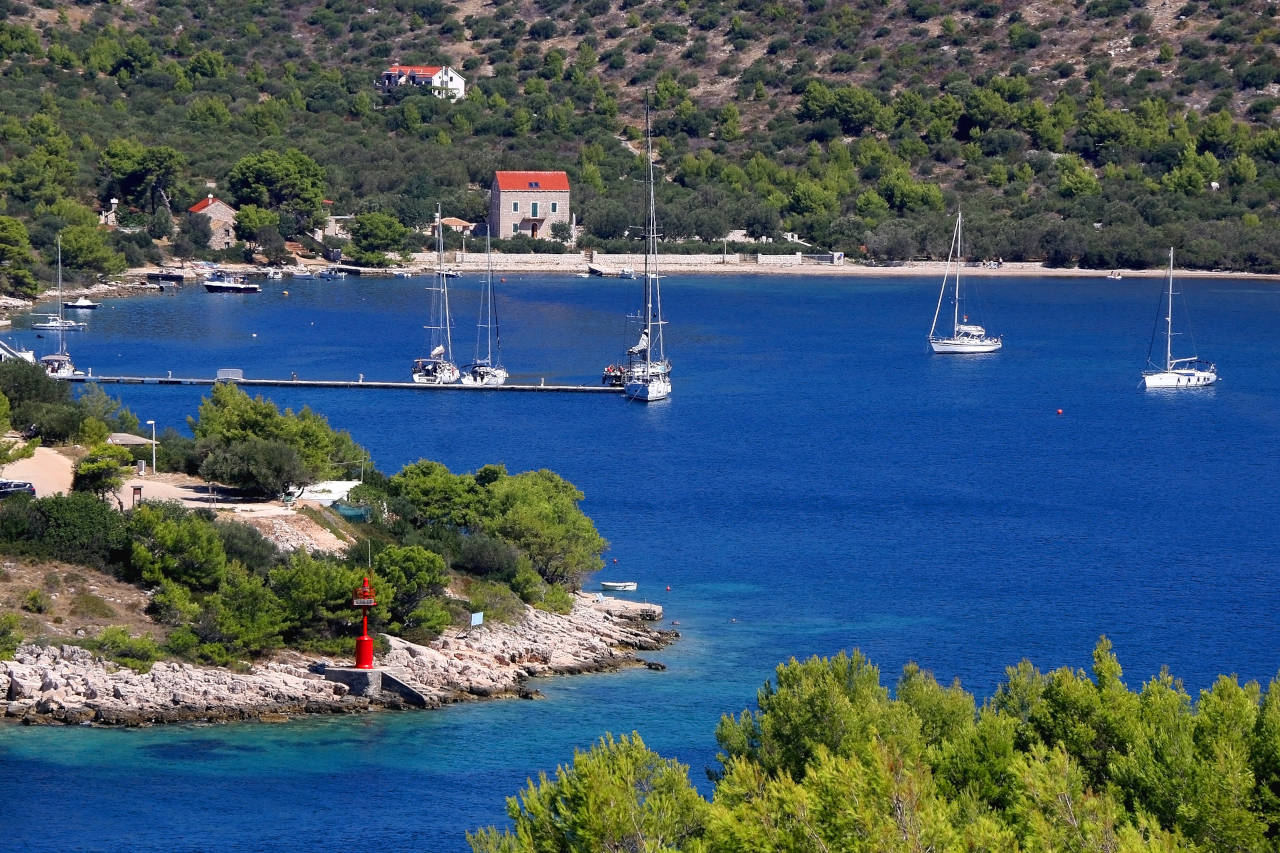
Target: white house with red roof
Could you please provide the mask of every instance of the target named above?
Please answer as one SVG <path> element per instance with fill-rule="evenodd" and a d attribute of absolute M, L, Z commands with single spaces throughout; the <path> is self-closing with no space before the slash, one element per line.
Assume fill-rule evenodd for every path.
<path fill-rule="evenodd" d="M 570 200 L 570 183 L 565 171 L 499 171 L 495 173 L 491 194 L 489 218 L 489 233 L 496 238 L 505 239 L 521 234 L 534 238 L 549 239 L 551 226 L 557 221 L 572 225 L 569 206 Z"/>
<path fill-rule="evenodd" d="M 205 199 L 188 208 L 188 212 L 194 214 L 203 214 L 209 218 L 212 233 L 207 248 L 217 250 L 230 248 L 236 243 L 235 228 L 237 210 L 209 193 Z"/>
<path fill-rule="evenodd" d="M 387 90 L 402 86 L 429 87 L 437 97 L 455 101 L 465 97 L 465 79 L 449 66 L 420 66 L 395 64 L 381 74 L 377 84 L 380 89 Z"/>

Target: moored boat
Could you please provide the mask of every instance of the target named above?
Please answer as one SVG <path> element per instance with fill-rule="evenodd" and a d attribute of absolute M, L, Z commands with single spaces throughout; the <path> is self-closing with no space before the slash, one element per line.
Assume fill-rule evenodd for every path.
<path fill-rule="evenodd" d="M 961 270 L 963 266 L 962 225 L 962 214 L 957 210 L 956 223 L 948 259 L 928 340 L 933 352 L 943 354 L 973 354 L 994 352 L 1002 348 L 1002 337 L 989 335 L 984 327 L 970 320 L 969 309 L 965 307 L 965 294 L 962 284 Z M 948 300 L 952 309 L 952 320 L 949 331 L 944 323 L 940 329 L 939 323 L 943 303 Z"/>
<path fill-rule="evenodd" d="M 634 581 L 601 581 L 600 585 L 603 590 L 610 591 L 635 591 L 639 585 Z"/>
<path fill-rule="evenodd" d="M 75 300 L 65 304 L 66 308 L 82 310 L 90 310 L 97 309 L 101 304 L 88 299 L 84 296 L 81 296 Z"/>
<path fill-rule="evenodd" d="M 1165 353 L 1163 365 L 1158 364 L 1152 360 L 1151 354 L 1158 334 L 1154 331 L 1147 359 L 1150 369 L 1143 372 L 1142 386 L 1146 389 L 1162 389 L 1204 387 L 1214 384 L 1218 379 L 1216 365 L 1194 355 L 1175 359 L 1172 354 L 1173 324 L 1173 247 L 1169 251 L 1169 263 L 1167 281 L 1167 292 L 1161 300 L 1165 303 L 1164 318 L 1164 331 Z"/>
<path fill-rule="evenodd" d="M 208 292 L 215 293 L 255 293 L 261 291 L 261 286 L 256 283 L 246 281 L 244 277 L 235 275 L 219 270 L 211 273 L 203 280 L 203 285 Z"/>

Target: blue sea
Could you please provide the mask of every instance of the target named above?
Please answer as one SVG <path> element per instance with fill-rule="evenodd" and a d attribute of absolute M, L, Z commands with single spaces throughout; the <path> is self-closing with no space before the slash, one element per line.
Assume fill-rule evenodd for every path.
<path fill-rule="evenodd" d="M 311 851 L 342 843 L 380 851 L 466 851 L 465 831 L 506 821 L 504 799 L 609 733 L 638 732 L 652 749 L 682 761 L 705 793 L 718 719 L 754 706 L 756 691 L 783 661 L 861 648 L 891 685 L 909 661 L 986 698 L 1023 657 L 1042 669 L 1087 668 L 1099 636 L 1109 636 L 1132 688 L 1167 668 L 1195 695 L 1223 673 L 1266 683 L 1280 671 L 1280 490 L 1280 284 L 1225 279 L 1180 281 L 1200 355 L 1217 361 L 1223 381 L 1208 390 L 1156 393 L 1138 390 L 1164 280 L 993 278 L 981 282 L 985 325 L 1006 337 L 1004 351 L 984 357 L 932 356 L 925 341 L 940 284 L 934 279 L 669 276 L 662 289 L 675 390 L 670 400 L 645 406 L 607 395 L 272 388 L 260 392 L 283 408 L 313 407 L 367 448 L 385 473 L 426 457 L 460 472 L 498 461 L 512 471 L 549 467 L 576 484 L 609 549 L 599 579 L 637 580 L 636 598 L 660 602 L 682 635 L 673 647 L 647 655 L 667 668 L 540 680 L 544 700 L 464 704 L 443 710 L 257 724 L 122 730 L 0 728 L 0 802 L 31 808 L 28 819 L 8 821 L 0 848 L 167 851 L 256 850 Z M 425 354 L 426 280 L 350 278 L 332 282 L 269 282 L 258 295 L 209 295 L 192 286 L 104 303 L 66 343 L 77 364 L 100 375 L 212 376 L 218 368 L 241 368 L 247 377 L 407 380 L 411 359 Z M 507 274 L 499 287 L 503 359 L 515 382 L 592 383 L 629 343 L 624 316 L 639 304 L 639 282 Z M 105 385 L 141 419 L 185 431 L 207 387 Z M 473 354 L 480 281 L 465 277 L 451 283 L 456 361 Z M 46 353 L 57 345 L 18 322 L 9 337 Z"/>

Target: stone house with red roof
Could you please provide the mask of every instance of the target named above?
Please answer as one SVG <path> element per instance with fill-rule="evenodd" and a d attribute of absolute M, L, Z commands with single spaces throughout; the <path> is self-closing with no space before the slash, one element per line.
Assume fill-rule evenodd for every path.
<path fill-rule="evenodd" d="M 237 210 L 209 193 L 207 197 L 189 208 L 187 212 L 203 214 L 209 218 L 212 234 L 207 248 L 218 250 L 230 248 L 236 243 L 235 228 Z"/>
<path fill-rule="evenodd" d="M 428 88 L 439 98 L 456 101 L 465 97 L 465 79 L 449 66 L 418 66 L 397 64 L 391 66 L 380 75 L 377 85 L 379 89 L 385 91 L 401 86 L 415 86 Z"/>
<path fill-rule="evenodd" d="M 489 232 L 494 238 L 505 239 L 521 234 L 537 239 L 551 239 L 551 225 L 558 221 L 572 225 L 570 210 L 570 183 L 565 171 L 497 171 L 495 175 L 491 192 L 489 216 Z"/>

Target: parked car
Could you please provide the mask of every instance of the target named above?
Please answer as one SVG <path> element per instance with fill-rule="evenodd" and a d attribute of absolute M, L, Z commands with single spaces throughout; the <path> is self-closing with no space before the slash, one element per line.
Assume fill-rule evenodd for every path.
<path fill-rule="evenodd" d="M 0 499 L 6 498 L 16 494 L 27 494 L 33 496 L 36 494 L 34 487 L 30 482 L 9 480 L 0 480 Z"/>

